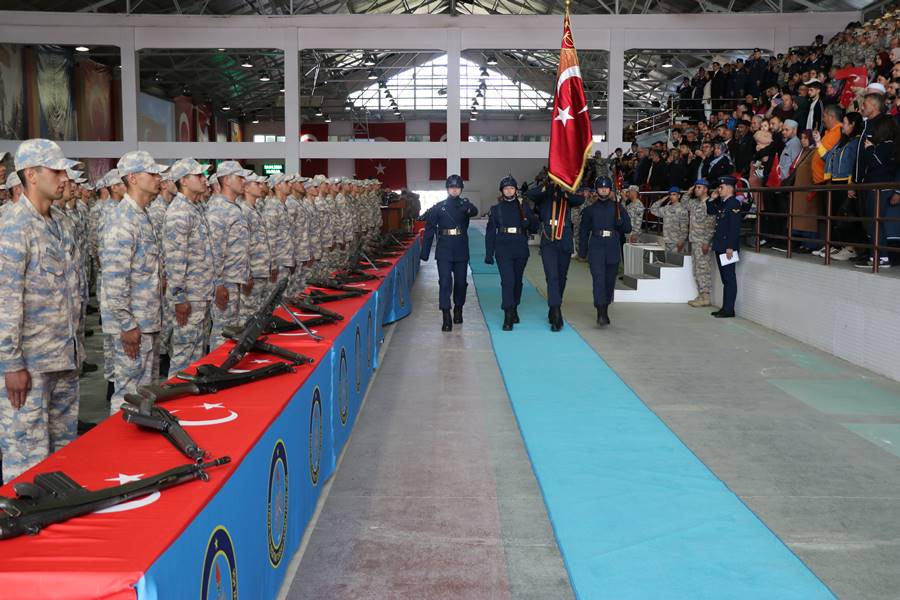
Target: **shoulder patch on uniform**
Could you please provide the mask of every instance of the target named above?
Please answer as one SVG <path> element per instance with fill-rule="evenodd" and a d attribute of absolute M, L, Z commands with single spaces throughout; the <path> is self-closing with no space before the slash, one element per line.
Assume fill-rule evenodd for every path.
<path fill-rule="evenodd" d="M 741 209 L 740 208 L 735 208 L 737 209 L 733 209 L 731 210 L 735 213 L 737 213 L 741 212 Z"/>

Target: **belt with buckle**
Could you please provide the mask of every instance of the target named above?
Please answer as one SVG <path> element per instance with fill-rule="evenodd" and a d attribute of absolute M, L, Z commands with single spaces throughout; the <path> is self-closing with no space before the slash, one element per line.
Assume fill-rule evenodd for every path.
<path fill-rule="evenodd" d="M 457 228 L 452 228 L 454 229 L 441 229 L 439 233 L 440 233 L 440 235 L 450 236 L 454 236 L 461 235 L 461 229 Z"/>
<path fill-rule="evenodd" d="M 594 232 L 593 230 L 593 235 L 597 237 L 610 237 L 614 234 L 612 230 L 595 230 Z"/>
<path fill-rule="evenodd" d="M 516 234 L 521 233 L 521 232 L 520 228 L 516 227 L 507 227 L 503 228 L 500 228 L 500 232 L 503 233 L 512 234 Z"/>
<path fill-rule="evenodd" d="M 558 225 L 559 221 L 554 219 L 552 221 L 551 219 L 548 223 L 551 227 L 555 227 Z"/>

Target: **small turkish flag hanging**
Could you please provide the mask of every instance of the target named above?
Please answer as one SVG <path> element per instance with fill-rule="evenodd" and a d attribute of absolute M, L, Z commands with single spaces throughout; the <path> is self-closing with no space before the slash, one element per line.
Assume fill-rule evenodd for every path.
<path fill-rule="evenodd" d="M 592 135 L 590 119 L 577 54 L 570 27 L 568 6 L 564 18 L 564 26 L 557 77 L 550 141 L 548 169 L 550 178 L 563 188 L 571 192 L 576 192 L 583 175 L 585 160 L 592 148 Z"/>

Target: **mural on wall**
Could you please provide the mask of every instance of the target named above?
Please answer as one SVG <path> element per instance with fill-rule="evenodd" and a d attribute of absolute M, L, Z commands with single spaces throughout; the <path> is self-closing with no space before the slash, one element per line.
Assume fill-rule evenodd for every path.
<path fill-rule="evenodd" d="M 26 135 L 25 104 L 22 46 L 14 44 L 0 44 L 0 139 L 24 139 Z"/>
<path fill-rule="evenodd" d="M 76 85 L 78 139 L 90 141 L 111 141 L 115 139 L 113 116 L 113 101 L 112 97 L 113 79 L 112 68 L 88 59 L 78 60 L 77 66 Z"/>
<path fill-rule="evenodd" d="M 194 107 L 191 98 L 187 96 L 176 96 L 174 100 L 176 124 L 176 141 L 183 142 L 190 142 L 195 141 L 194 132 Z"/>
<path fill-rule="evenodd" d="M 38 136 L 54 140 L 76 140 L 75 115 L 72 90 L 72 77 L 74 63 L 71 50 L 54 46 L 41 45 L 34 47 L 33 55 L 34 69 L 37 91 L 35 101 L 31 105 L 37 118 Z"/>

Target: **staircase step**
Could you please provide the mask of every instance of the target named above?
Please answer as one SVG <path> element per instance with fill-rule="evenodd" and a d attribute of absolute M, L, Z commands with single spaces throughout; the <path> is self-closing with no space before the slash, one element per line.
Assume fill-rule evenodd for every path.
<path fill-rule="evenodd" d="M 653 263 L 644 263 L 644 273 L 655 278 L 661 277 L 661 271 L 665 268 L 680 268 L 684 265 L 673 264 L 666 262 L 657 262 Z"/>
<path fill-rule="evenodd" d="M 633 275 L 625 274 L 622 281 L 625 286 L 631 289 L 637 289 L 639 279 L 640 280 L 646 280 L 657 279 L 659 278 L 644 274 L 635 274 Z"/>

